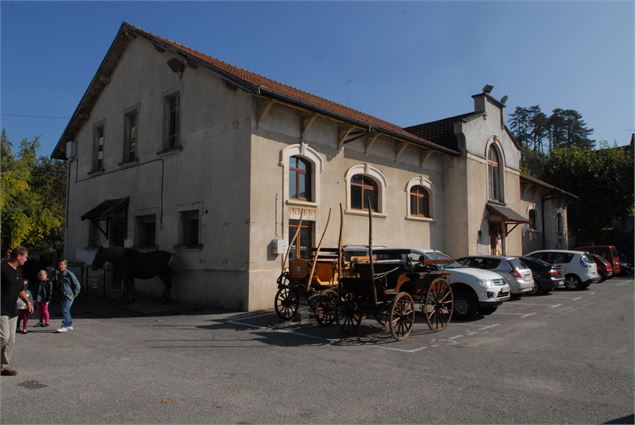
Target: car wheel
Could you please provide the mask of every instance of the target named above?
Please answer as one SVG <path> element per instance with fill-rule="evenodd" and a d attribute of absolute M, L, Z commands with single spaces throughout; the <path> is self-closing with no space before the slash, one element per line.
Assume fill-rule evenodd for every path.
<path fill-rule="evenodd" d="M 479 309 L 479 313 L 483 315 L 489 315 L 493 313 L 497 310 L 498 306 L 485 306 L 487 307 L 482 307 Z"/>
<path fill-rule="evenodd" d="M 474 296 L 470 293 L 462 289 L 458 289 L 454 294 L 454 306 L 453 317 L 459 321 L 463 321 L 472 319 L 476 313 L 477 309 L 477 303 Z"/>
<path fill-rule="evenodd" d="M 567 275 L 565 278 L 565 288 L 569 289 L 570 290 L 581 289 L 582 286 L 581 281 L 576 275 Z"/>
<path fill-rule="evenodd" d="M 534 282 L 534 287 L 532 288 L 531 295 L 540 295 L 542 292 L 539 285 L 535 280 Z"/>

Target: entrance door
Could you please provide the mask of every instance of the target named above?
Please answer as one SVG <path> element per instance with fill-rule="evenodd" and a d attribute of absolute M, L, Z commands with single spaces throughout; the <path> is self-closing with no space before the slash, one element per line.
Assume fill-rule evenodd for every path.
<path fill-rule="evenodd" d="M 490 243 L 490 251 L 491 255 L 503 255 L 502 227 L 502 223 L 490 223 L 489 229 Z"/>
<path fill-rule="evenodd" d="M 110 225 L 109 245 L 112 247 L 120 247 L 124 246 L 124 242 L 127 235 L 127 230 L 126 215 L 123 213 L 113 214 L 109 219 L 111 220 Z"/>
<path fill-rule="evenodd" d="M 313 223 L 311 222 L 303 221 L 300 232 L 295 242 L 291 246 L 289 257 L 290 259 L 297 258 L 301 258 L 308 259 L 309 257 L 312 246 Z M 298 228 L 299 220 L 290 220 L 289 225 L 289 241 L 292 240 Z"/>

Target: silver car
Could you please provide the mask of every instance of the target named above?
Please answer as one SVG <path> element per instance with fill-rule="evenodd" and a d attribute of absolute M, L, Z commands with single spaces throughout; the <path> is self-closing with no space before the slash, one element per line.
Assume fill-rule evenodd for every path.
<path fill-rule="evenodd" d="M 508 284 L 513 295 L 520 295 L 533 292 L 534 282 L 532 271 L 517 257 L 495 256 L 469 256 L 460 258 L 457 261 L 465 266 L 489 270 L 500 274 Z"/>

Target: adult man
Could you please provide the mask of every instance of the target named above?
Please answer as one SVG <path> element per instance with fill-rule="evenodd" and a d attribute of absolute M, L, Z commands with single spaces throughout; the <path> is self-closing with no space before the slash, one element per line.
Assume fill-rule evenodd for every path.
<path fill-rule="evenodd" d="M 62 327 L 56 330 L 57 333 L 64 333 L 68 331 L 73 330 L 72 321 L 70 310 L 75 298 L 79 295 L 81 287 L 79 282 L 74 273 L 67 269 L 67 259 L 61 259 L 58 263 L 58 271 L 55 284 L 58 285 L 62 298 L 61 302 L 63 319 L 62 323 Z"/>
<path fill-rule="evenodd" d="M 29 314 L 33 312 L 33 307 L 25 293 L 22 274 L 22 267 L 27 260 L 28 256 L 27 248 L 19 247 L 11 251 L 8 260 L 3 260 L 1 264 L 1 294 L 0 336 L 1 350 L 2 376 L 13 376 L 17 374 L 16 370 L 8 367 L 14 347 L 17 322 L 17 303 L 18 297 L 26 303 Z"/>

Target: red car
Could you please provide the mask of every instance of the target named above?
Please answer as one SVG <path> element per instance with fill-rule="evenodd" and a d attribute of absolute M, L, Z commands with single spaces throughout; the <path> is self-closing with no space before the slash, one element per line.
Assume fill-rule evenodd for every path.
<path fill-rule="evenodd" d="M 597 270 L 601 277 L 603 281 L 612 277 L 613 275 L 613 268 L 610 262 L 602 257 L 598 255 L 590 253 L 589 255 L 593 258 L 597 266 Z"/>
<path fill-rule="evenodd" d="M 585 251 L 592 254 L 598 255 L 603 258 L 607 260 L 611 263 L 614 275 L 618 275 L 621 271 L 621 263 L 618 252 L 617 248 L 613 245 L 595 245 L 593 246 L 587 246 L 575 248 L 575 250 Z"/>

